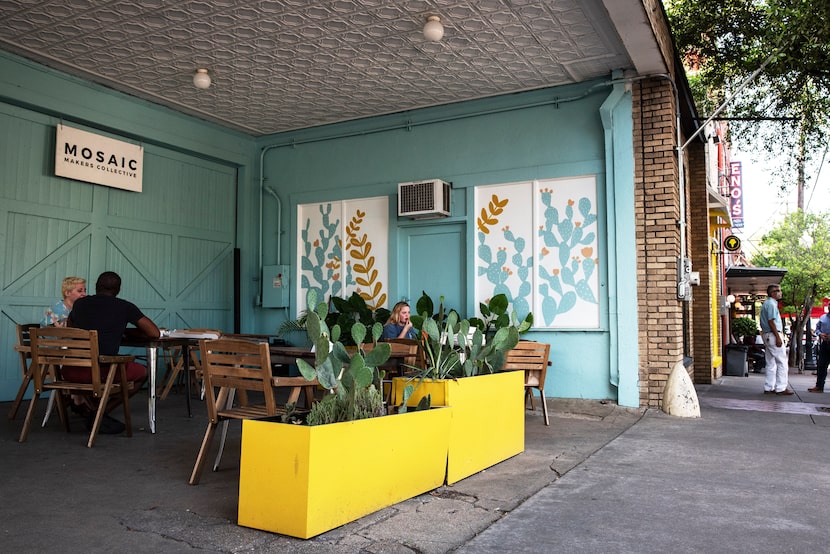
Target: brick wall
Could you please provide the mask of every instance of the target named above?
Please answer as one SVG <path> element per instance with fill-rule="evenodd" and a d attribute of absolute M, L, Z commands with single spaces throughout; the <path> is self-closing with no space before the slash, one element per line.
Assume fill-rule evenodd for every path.
<path fill-rule="evenodd" d="M 680 233 L 678 222 L 680 215 L 674 97 L 672 86 L 668 80 L 660 78 L 637 81 L 633 86 L 634 122 L 636 235 L 638 291 L 640 376 L 640 402 L 642 406 L 659 407 L 666 381 L 671 370 L 684 356 L 684 303 L 676 299 L 677 259 L 680 254 Z"/>
<path fill-rule="evenodd" d="M 698 141 L 694 141 L 687 148 L 686 153 L 690 200 L 690 255 L 694 270 L 700 272 L 700 286 L 693 287 L 693 295 L 691 325 L 694 346 L 693 355 L 695 360 L 693 379 L 695 383 L 711 383 L 714 376 L 714 349 L 713 342 L 716 331 L 713 327 L 711 312 L 713 308 L 712 275 L 709 268 L 712 262 L 710 240 L 711 232 L 708 205 L 708 193 L 705 176 L 706 167 L 705 160 L 704 145 Z"/>

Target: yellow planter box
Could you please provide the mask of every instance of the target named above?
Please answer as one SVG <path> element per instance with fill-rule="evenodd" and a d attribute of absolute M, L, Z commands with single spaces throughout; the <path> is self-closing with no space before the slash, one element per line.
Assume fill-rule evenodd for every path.
<path fill-rule="evenodd" d="M 507 371 L 498 373 L 451 380 L 425 380 L 418 385 L 407 405 L 415 406 L 423 395 L 430 394 L 432 406 L 452 406 L 447 473 L 447 484 L 452 484 L 524 451 L 525 433 L 524 371 Z M 393 383 L 393 396 L 395 405 L 401 405 L 403 389 L 407 383 L 406 378 L 394 378 Z M 417 380 L 410 383 L 416 386 Z"/>
<path fill-rule="evenodd" d="M 302 538 L 309 538 L 391 505 L 437 488 L 444 483 L 445 477 L 451 409 L 434 409 L 356 421 L 310 427 L 259 420 L 243 420 L 238 517 L 239 525 Z"/>

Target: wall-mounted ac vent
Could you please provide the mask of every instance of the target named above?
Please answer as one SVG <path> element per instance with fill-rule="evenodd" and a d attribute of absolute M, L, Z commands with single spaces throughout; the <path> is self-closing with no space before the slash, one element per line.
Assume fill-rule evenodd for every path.
<path fill-rule="evenodd" d="M 409 217 L 416 219 L 425 219 L 451 216 L 450 206 L 451 184 L 437 179 L 432 180 L 403 183 L 398 183 L 398 217 Z"/>

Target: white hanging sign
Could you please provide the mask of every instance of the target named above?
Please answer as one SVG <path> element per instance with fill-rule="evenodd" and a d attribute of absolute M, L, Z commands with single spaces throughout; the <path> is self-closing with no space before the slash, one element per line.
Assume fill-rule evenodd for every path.
<path fill-rule="evenodd" d="M 143 158 L 143 147 L 126 142 L 113 139 L 58 124 L 56 134 L 55 175 L 136 192 L 142 192 Z"/>

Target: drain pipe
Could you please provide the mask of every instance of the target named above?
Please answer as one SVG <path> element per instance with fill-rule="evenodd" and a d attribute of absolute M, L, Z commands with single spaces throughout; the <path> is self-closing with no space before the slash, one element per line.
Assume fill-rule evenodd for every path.
<path fill-rule="evenodd" d="M 264 159 L 265 155 L 270 149 L 278 147 L 279 145 L 265 146 L 261 151 L 259 167 L 259 201 L 258 258 L 258 278 L 260 282 L 259 299 L 258 305 L 262 305 L 263 284 L 262 279 L 262 274 L 264 265 L 263 258 L 263 229 L 264 225 L 263 204 L 264 193 L 266 192 L 273 196 L 277 201 L 278 205 L 277 210 L 277 258 L 276 263 L 281 265 L 281 217 L 282 203 L 278 195 L 274 189 L 265 185 L 264 164 Z"/>

